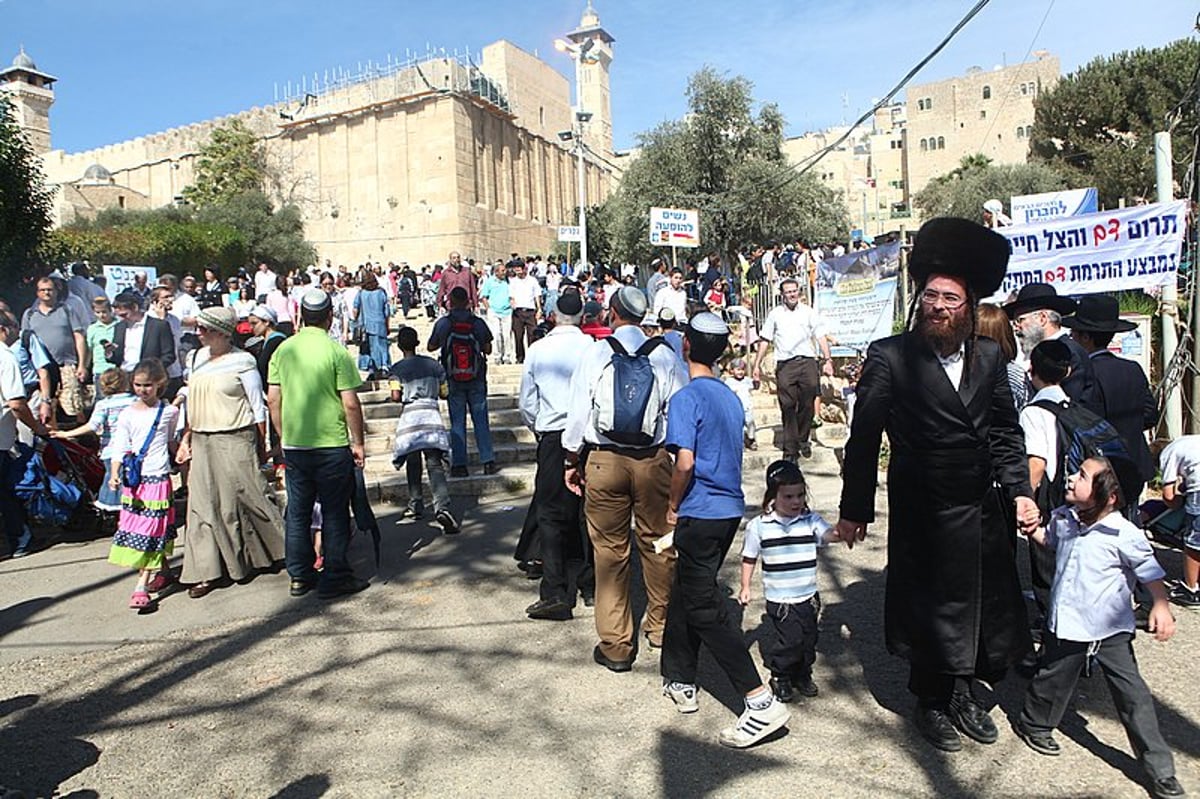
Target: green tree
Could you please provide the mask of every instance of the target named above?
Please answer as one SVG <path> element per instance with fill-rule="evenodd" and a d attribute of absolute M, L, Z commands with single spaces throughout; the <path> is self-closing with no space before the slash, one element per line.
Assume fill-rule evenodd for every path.
<path fill-rule="evenodd" d="M 194 182 L 182 191 L 186 201 L 200 208 L 218 205 L 248 191 L 262 191 L 266 178 L 266 159 L 263 146 L 256 135 L 235 118 L 229 125 L 215 129 L 209 142 L 201 147 L 196 161 Z"/>
<path fill-rule="evenodd" d="M 1031 147 L 1034 156 L 1064 171 L 1073 185 L 1098 187 L 1101 204 L 1114 208 L 1121 201 L 1153 196 L 1155 183 L 1153 133 L 1172 129 L 1176 181 L 1184 184 L 1191 141 L 1200 119 L 1197 110 L 1197 64 L 1200 60 L 1200 41 L 1184 39 L 1160 48 L 1126 51 L 1096 59 L 1066 77 L 1036 100 L 1034 129 Z"/>
<path fill-rule="evenodd" d="M 0 285 L 7 287 L 17 285 L 34 271 L 39 263 L 41 245 L 52 224 L 52 194 L 46 187 L 38 159 L 18 125 L 10 102 L 0 94 Z"/>
<path fill-rule="evenodd" d="M 1050 165 L 1039 163 L 1008 165 L 994 165 L 983 155 L 977 154 L 964 157 L 957 168 L 946 174 L 933 179 L 912 199 L 924 218 L 939 216 L 954 216 L 980 221 L 983 203 L 990 199 L 999 199 L 1007 205 L 1011 196 L 1060 190 L 1069 187 L 1066 178 Z"/>
<path fill-rule="evenodd" d="M 223 202 L 200 209 L 197 216 L 200 221 L 238 231 L 245 242 L 246 257 L 250 263 L 265 262 L 287 268 L 298 268 L 313 263 L 316 257 L 315 250 L 305 239 L 302 219 L 297 207 L 291 204 L 274 211 L 270 201 L 261 190 L 249 190 L 227 198 Z"/>
<path fill-rule="evenodd" d="M 596 215 L 602 241 L 607 245 L 609 258 L 645 263 L 656 252 L 649 242 L 649 208 L 658 206 L 700 209 L 701 241 L 705 249 L 716 249 L 726 254 L 747 243 L 800 236 L 811 239 L 832 239 L 849 226 L 839 195 L 821 186 L 811 174 L 800 174 L 786 162 L 782 149 L 784 121 L 776 105 L 763 105 L 756 114 L 751 82 L 741 77 L 726 78 L 708 67 L 690 77 L 687 93 L 689 111 L 684 119 L 665 122 L 639 137 L 640 153 L 627 169 L 618 188 Z"/>

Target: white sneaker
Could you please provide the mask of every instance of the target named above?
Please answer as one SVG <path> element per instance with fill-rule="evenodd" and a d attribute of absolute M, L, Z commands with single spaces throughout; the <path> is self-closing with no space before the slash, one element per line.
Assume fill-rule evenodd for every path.
<path fill-rule="evenodd" d="M 735 748 L 746 748 L 758 742 L 784 726 L 790 718 L 790 713 L 785 705 L 781 703 L 772 696 L 770 704 L 765 708 L 757 710 L 747 707 L 734 726 L 721 731 L 718 741 L 723 745 Z"/>
<path fill-rule="evenodd" d="M 673 701 L 678 711 L 684 714 L 693 713 L 699 710 L 697 686 L 691 684 L 669 681 L 663 685 L 662 693 Z"/>

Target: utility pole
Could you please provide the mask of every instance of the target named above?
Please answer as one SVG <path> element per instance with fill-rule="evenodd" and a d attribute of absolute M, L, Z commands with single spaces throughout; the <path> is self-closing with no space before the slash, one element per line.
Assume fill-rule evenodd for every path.
<path fill-rule="evenodd" d="M 1165 379 L 1170 378 L 1169 368 L 1173 361 L 1178 345 L 1176 322 L 1178 314 L 1178 291 L 1177 280 L 1173 280 L 1163 288 L 1160 308 L 1162 331 L 1162 374 Z M 1157 132 L 1154 136 L 1157 200 L 1161 203 L 1170 202 L 1173 198 L 1172 145 L 1169 132 Z M 1178 387 L 1165 382 L 1164 413 L 1167 437 L 1173 441 L 1182 435 L 1182 402 Z"/>

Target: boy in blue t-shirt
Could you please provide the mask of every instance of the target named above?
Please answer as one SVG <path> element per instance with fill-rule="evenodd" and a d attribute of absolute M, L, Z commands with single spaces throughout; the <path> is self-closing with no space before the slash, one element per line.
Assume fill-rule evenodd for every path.
<path fill-rule="evenodd" d="M 698 711 L 696 677 L 699 648 L 702 641 L 745 699 L 746 708 L 734 726 L 722 731 L 718 739 L 723 745 L 744 749 L 786 725 L 790 713 L 763 684 L 738 627 L 731 621 L 717 576 L 744 514 L 744 497 L 741 488 L 743 441 L 743 409 L 740 401 L 730 388 L 714 377 L 713 366 L 728 346 L 729 327 L 717 316 L 706 311 L 693 317 L 685 337 L 684 351 L 692 381 L 670 399 L 666 447 L 675 455 L 668 520 L 675 522 L 674 545 L 678 556 L 663 641 L 661 668 L 665 695 L 672 699 L 681 713 Z"/>

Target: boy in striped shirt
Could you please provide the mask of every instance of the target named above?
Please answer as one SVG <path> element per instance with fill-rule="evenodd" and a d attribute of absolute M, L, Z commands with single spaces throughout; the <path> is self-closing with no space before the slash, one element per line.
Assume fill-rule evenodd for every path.
<path fill-rule="evenodd" d="M 744 534 L 739 602 L 744 606 L 750 602 L 750 580 L 759 558 L 763 560 L 763 587 L 769 626 L 761 645 L 765 664 L 772 674 L 770 686 L 779 702 L 792 702 L 797 694 L 814 698 L 819 690 L 811 678 L 818 633 L 817 620 L 820 604 L 817 588 L 816 549 L 838 538 L 831 525 L 808 507 L 806 483 L 800 468 L 789 461 L 779 460 L 767 468 L 763 513 L 748 524 Z"/>

